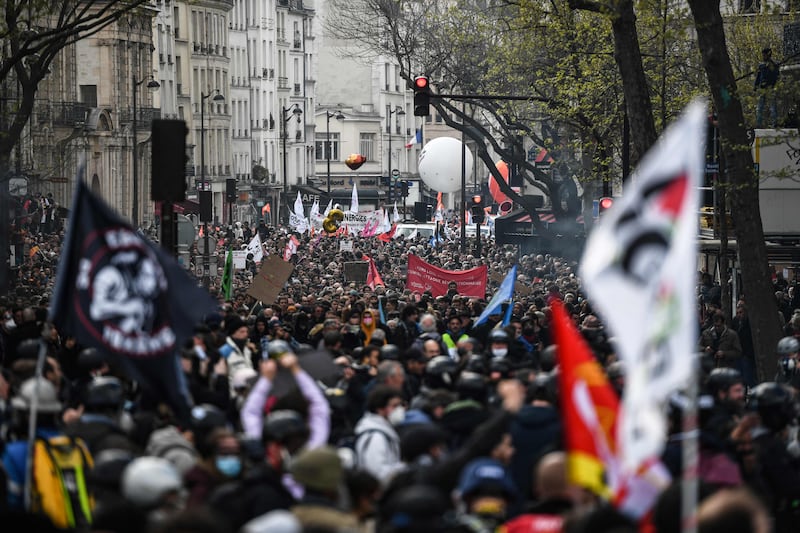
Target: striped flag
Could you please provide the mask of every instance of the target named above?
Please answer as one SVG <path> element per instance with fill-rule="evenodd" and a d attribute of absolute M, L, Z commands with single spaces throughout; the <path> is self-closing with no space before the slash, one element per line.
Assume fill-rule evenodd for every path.
<path fill-rule="evenodd" d="M 415 145 L 416 144 L 422 144 L 422 132 L 420 129 L 416 129 L 415 134 L 412 138 L 411 137 L 407 143 L 406 142 L 405 148 L 409 149 Z"/>

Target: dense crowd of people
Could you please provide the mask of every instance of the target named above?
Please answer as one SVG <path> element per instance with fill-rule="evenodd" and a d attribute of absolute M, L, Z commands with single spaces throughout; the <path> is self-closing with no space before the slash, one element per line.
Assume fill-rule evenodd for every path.
<path fill-rule="evenodd" d="M 584 296 L 574 261 L 545 254 L 520 255 L 517 249 L 484 240 L 481 255 L 472 248 L 463 254 L 458 242 L 350 237 L 353 251 L 340 251 L 340 240 L 318 234 L 300 236 L 294 271 L 274 303 L 255 302 L 246 292 L 260 266 L 251 260 L 235 276 L 233 296 L 197 327 L 177 357 L 195 408 L 185 420 L 124 372 L 115 357 L 79 345 L 66 333 L 45 327 L 62 234 L 34 237 L 20 267 L 14 292 L 0 302 L 3 321 L 0 325 L 0 441 L 3 445 L 0 491 L 4 527 L 43 531 L 56 527 L 86 531 L 401 532 L 405 531 L 624 532 L 644 528 L 569 480 L 559 407 L 558 362 L 551 327 L 551 300 L 560 298 L 617 392 L 623 394 L 626 373 L 610 336 Z M 757 384 L 745 299 L 737 303 L 735 318 L 722 315 L 719 286 L 706 274 L 698 282 L 698 349 L 701 362 L 699 532 L 796 531 L 800 501 L 795 391 L 800 382 L 795 373 L 800 345 L 800 292 L 779 276 L 774 283 L 787 336 L 777 348 L 782 360 L 775 382 Z M 444 295 L 409 291 L 405 285 L 409 253 L 448 271 L 488 265 L 486 298 L 465 297 L 453 281 Z M 243 249 L 258 232 L 267 255 L 283 255 L 289 234 L 281 228 L 243 225 L 211 229 L 221 248 Z M 645 530 L 663 533 L 680 531 L 680 494 L 676 483 L 658 500 Z M 681 396 L 670 407 L 670 429 L 663 460 L 675 479 L 681 478 Z M 477 323 L 491 296 L 514 264 L 519 267 L 509 321 L 504 325 L 505 306 Z M 344 265 L 366 254 L 374 260 L 385 284 L 374 286 L 345 278 Z M 43 345 L 46 356 L 40 379 L 35 378 L 37 354 Z M 36 443 L 28 441 L 32 409 L 36 411 Z M 211 293 L 220 292 L 221 260 Z"/>

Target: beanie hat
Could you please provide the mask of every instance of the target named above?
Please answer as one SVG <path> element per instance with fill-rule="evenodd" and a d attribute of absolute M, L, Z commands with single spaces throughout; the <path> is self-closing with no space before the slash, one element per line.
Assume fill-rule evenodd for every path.
<path fill-rule="evenodd" d="M 307 488 L 322 492 L 336 492 L 343 475 L 343 468 L 338 454 L 333 448 L 326 446 L 304 451 L 291 463 L 290 471 L 295 480 Z"/>
<path fill-rule="evenodd" d="M 246 326 L 245 322 L 237 315 L 232 315 L 225 318 L 225 330 L 227 335 L 229 336 L 236 332 L 239 328 Z"/>

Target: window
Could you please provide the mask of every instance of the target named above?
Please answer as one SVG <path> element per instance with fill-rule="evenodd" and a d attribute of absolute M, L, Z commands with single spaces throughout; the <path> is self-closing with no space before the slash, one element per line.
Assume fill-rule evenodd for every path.
<path fill-rule="evenodd" d="M 321 133 L 317 132 L 315 140 L 315 157 L 317 161 L 327 161 L 327 156 L 325 148 L 327 144 L 327 136 L 325 132 Z M 335 161 L 339 160 L 339 132 L 330 132 L 330 160 Z"/>
<path fill-rule="evenodd" d="M 97 85 L 80 85 L 80 101 L 90 107 L 97 107 Z"/>
<path fill-rule="evenodd" d="M 359 143 L 359 153 L 365 156 L 367 161 L 376 161 L 375 155 L 376 135 L 375 133 L 361 133 Z"/>

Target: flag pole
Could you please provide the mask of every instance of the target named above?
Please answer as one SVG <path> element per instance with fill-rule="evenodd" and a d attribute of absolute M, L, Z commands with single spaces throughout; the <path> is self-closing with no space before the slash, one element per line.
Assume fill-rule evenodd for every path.
<path fill-rule="evenodd" d="M 34 390 L 31 400 L 28 425 L 28 437 L 27 448 L 26 471 L 24 493 L 24 507 L 27 511 L 31 511 L 32 501 L 33 477 L 33 460 L 35 449 L 38 410 L 40 386 L 47 349 L 46 340 L 51 334 L 51 326 L 49 322 L 45 322 L 42 329 L 42 333 L 39 342 L 39 349 L 35 369 L 34 380 Z"/>
<path fill-rule="evenodd" d="M 699 431 L 697 417 L 697 399 L 698 395 L 697 368 L 698 361 L 695 357 L 692 362 L 692 372 L 685 391 L 687 399 L 683 409 L 682 424 L 683 437 L 682 442 L 682 469 L 681 492 L 681 533 L 696 533 L 697 529 L 696 515 L 697 511 L 698 485 L 698 443 Z"/>

